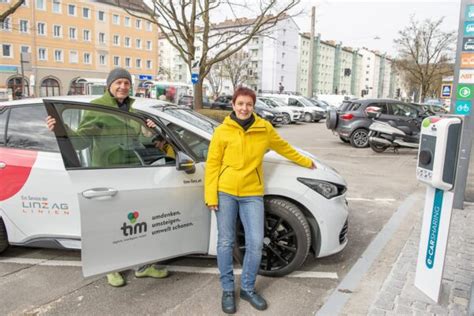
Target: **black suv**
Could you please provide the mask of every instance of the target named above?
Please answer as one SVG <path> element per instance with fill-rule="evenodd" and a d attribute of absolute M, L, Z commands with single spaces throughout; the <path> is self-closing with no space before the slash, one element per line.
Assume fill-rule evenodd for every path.
<path fill-rule="evenodd" d="M 344 142 L 350 142 L 353 147 L 360 148 L 368 146 L 368 139 L 369 127 L 373 120 L 367 116 L 367 107 L 376 107 L 380 108 L 381 115 L 377 120 L 388 122 L 389 121 L 395 121 L 397 125 L 411 127 L 415 128 L 411 122 L 415 119 L 422 119 L 423 114 L 423 110 L 414 106 L 411 104 L 392 99 L 360 99 L 354 100 L 344 101 L 339 109 L 332 109 L 328 111 L 328 116 L 326 123 L 327 128 L 333 130 L 340 138 Z"/>
<path fill-rule="evenodd" d="M 232 99 L 232 95 L 222 95 L 224 96 L 219 96 L 215 101 L 211 103 L 211 109 L 231 110 L 232 110 L 232 103 L 231 105 Z"/>

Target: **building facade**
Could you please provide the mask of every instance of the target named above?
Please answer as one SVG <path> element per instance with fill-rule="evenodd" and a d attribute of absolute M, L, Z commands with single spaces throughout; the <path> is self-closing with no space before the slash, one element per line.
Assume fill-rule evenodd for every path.
<path fill-rule="evenodd" d="M 155 79 L 158 62 L 158 50 L 157 26 L 140 18 L 132 17 L 122 9 L 114 5 L 114 1 L 58 0 L 26 0 L 24 4 L 0 26 L 1 47 L 0 58 L 0 89 L 7 89 L 13 92 L 23 87 L 23 96 L 49 96 L 69 94 L 86 94 L 86 84 L 92 82 L 104 82 L 109 71 L 116 67 L 125 67 L 132 74 L 135 91 L 139 90 L 143 81 Z M 0 2 L 0 9 L 6 8 L 11 0 Z"/>

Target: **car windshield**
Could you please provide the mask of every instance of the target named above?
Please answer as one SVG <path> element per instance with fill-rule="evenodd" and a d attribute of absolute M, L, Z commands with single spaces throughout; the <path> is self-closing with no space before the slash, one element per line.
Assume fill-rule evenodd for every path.
<path fill-rule="evenodd" d="M 255 105 L 255 106 L 263 109 L 268 109 L 272 107 L 270 106 L 264 102 L 258 99 L 257 98 Z"/>
<path fill-rule="evenodd" d="M 310 107 L 317 106 L 315 105 L 310 101 L 308 99 L 301 97 L 303 98 L 301 98 L 298 100 L 306 106 L 312 106 Z"/>
<path fill-rule="evenodd" d="M 172 107 L 167 107 L 163 109 L 168 114 L 183 121 L 192 125 L 195 127 L 200 129 L 210 134 L 214 132 L 215 127 L 219 126 L 219 123 L 199 113 L 189 109 L 184 109 Z"/>

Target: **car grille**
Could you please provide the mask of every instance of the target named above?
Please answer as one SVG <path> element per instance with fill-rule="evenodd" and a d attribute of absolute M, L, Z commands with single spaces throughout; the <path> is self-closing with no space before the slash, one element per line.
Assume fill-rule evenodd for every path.
<path fill-rule="evenodd" d="M 346 238 L 348 230 L 348 221 L 347 219 L 339 235 L 339 240 L 340 244 L 344 243 L 346 240 Z"/>

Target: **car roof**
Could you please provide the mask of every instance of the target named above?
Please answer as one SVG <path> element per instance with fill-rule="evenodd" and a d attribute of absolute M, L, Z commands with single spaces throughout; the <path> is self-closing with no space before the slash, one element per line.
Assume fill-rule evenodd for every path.
<path fill-rule="evenodd" d="M 0 106 L 4 106 L 8 107 L 10 106 L 25 105 L 43 103 L 43 100 L 52 100 L 61 101 L 78 102 L 89 103 L 93 100 L 102 96 L 100 95 L 72 95 L 70 96 L 58 96 L 35 98 L 28 98 L 17 100 L 12 101 L 0 102 Z M 134 97 L 135 101 L 132 107 L 138 109 L 143 109 L 152 106 L 163 105 L 161 106 L 171 105 L 175 106 L 175 104 L 160 100 L 156 99 L 148 98 L 144 98 Z"/>

